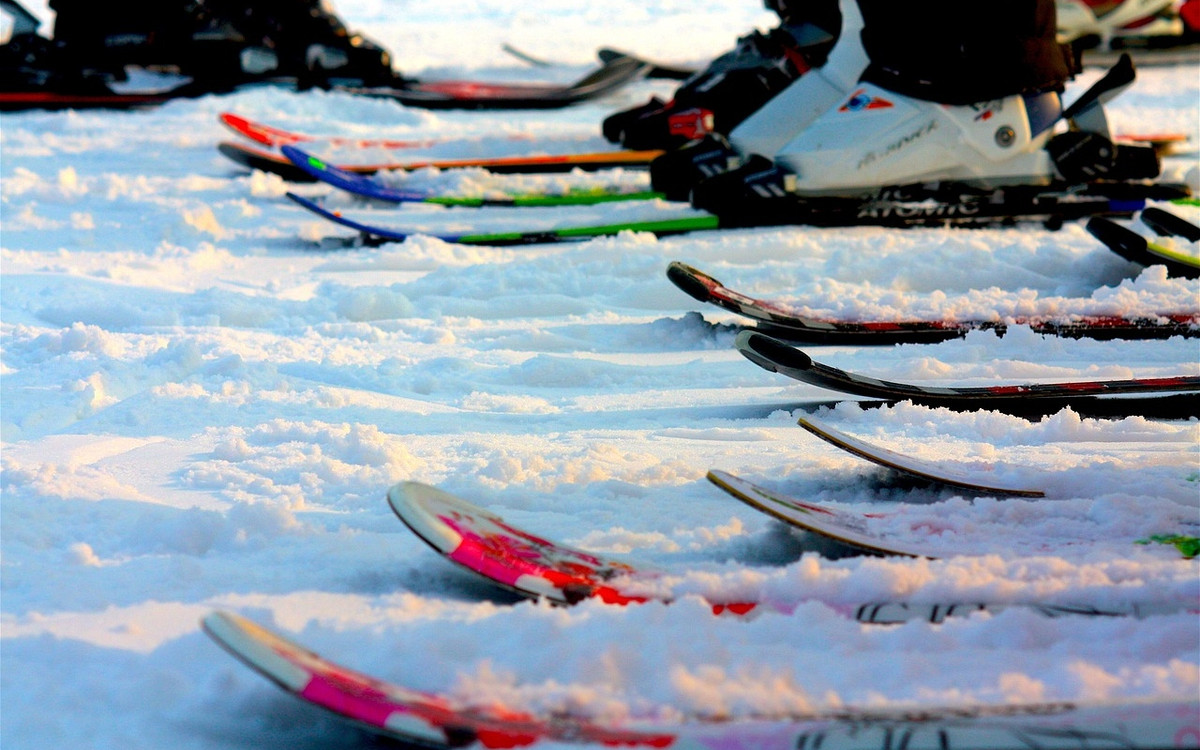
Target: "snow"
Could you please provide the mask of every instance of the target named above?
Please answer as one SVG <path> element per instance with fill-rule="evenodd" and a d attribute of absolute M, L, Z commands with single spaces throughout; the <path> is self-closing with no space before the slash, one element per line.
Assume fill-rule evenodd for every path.
<path fill-rule="evenodd" d="M 909 405 L 867 409 L 759 369 L 732 349 L 738 316 L 694 302 L 665 279 L 666 264 L 680 259 L 753 296 L 787 300 L 809 314 L 992 316 L 1196 312 L 1199 287 L 1120 260 L 1078 226 L 977 231 L 783 228 L 725 231 L 662 239 L 630 234 L 583 243 L 514 248 L 459 247 L 424 236 L 376 248 L 344 248 L 324 238 L 350 236 L 284 200 L 279 178 L 241 172 L 215 152 L 223 110 L 306 132 L 368 137 L 476 139 L 447 147 L 501 155 L 525 148 L 604 148 L 597 129 L 604 115 L 674 88 L 650 80 L 607 99 L 554 113 L 433 113 L 332 93 L 261 90 L 173 103 L 150 111 L 3 114 L 0 248 L 2 645 L 0 744 L 7 748 L 307 748 L 367 744 L 364 734 L 289 697 L 220 651 L 197 625 L 211 609 L 233 609 L 353 668 L 421 690 L 605 718 L 763 715 L 841 707 L 1154 698 L 1194 700 L 1200 690 L 1200 574 L 1170 546 L 1134 544 L 1153 534 L 1197 535 L 1200 517 L 1200 421 L 1085 418 L 1069 410 L 1035 421 L 990 412 L 958 413 Z M 771 18 L 754 2 L 598 3 L 341 0 L 343 18 L 393 51 L 395 65 L 410 76 L 573 79 L 589 67 L 595 48 L 614 45 L 672 63 L 702 63 Z M 384 499 L 389 485 L 410 478 L 446 489 L 540 536 L 662 569 L 674 604 L 560 609 L 515 599 L 447 563 L 397 521 Z M 1200 374 L 1197 340 L 1102 342 L 1045 338 L 1017 329 L 926 346 L 814 348 L 820 361 L 883 378 L 943 385 Z M 970 547 L 979 554 L 938 559 L 865 558 L 805 535 L 737 502 L 704 479 L 712 467 L 799 498 L 885 515 L 873 528 L 947 550 Z M 975 498 L 898 479 L 805 433 L 795 421 L 811 410 L 832 426 L 896 451 L 1045 490 L 1045 500 Z M 1192 610 L 1137 619 L 1046 618 L 1022 607 L 929 625 L 862 626 L 843 616 L 844 606 L 876 601 L 1173 604 Z M 1193 67 L 1144 68 L 1136 85 L 1108 106 L 1118 132 L 1184 131 L 1200 142 L 1200 78 Z M 500 211 L 411 206 L 373 217 L 449 230 L 681 210 L 655 205 Z M 580 176 L 513 180 L 425 171 L 412 184 L 472 191 L 595 183 Z M 791 612 L 714 618 L 704 597 L 724 595 L 792 603 Z M 504 41 L 563 65 L 533 70 L 500 51 Z M 1181 176 L 1198 169 L 1194 152 L 1167 165 Z M 1099 74 L 1088 70 L 1067 92 L 1076 94 Z M 1197 222 L 1200 209 L 1169 207 Z"/>

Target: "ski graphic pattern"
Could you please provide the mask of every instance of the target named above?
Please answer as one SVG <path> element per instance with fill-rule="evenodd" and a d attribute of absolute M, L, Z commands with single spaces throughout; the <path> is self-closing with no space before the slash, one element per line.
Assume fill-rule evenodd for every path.
<path fill-rule="evenodd" d="M 1040 334 L 1074 338 L 1115 339 L 1154 339 L 1178 336 L 1191 337 L 1200 336 L 1200 313 L 1171 313 L 1145 318 L 1128 318 L 1112 316 L 1075 316 L 1064 319 L 1017 318 L 1006 322 L 925 320 L 893 321 L 854 321 L 819 319 L 803 316 L 786 304 L 754 298 L 728 288 L 712 276 L 676 260 L 668 265 L 667 276 L 680 289 L 699 301 L 713 304 L 753 319 L 764 332 L 790 340 L 819 344 L 851 343 L 858 344 L 933 343 L 962 337 L 974 330 L 990 330 L 1002 336 L 1010 326 L 1028 326 Z"/>
<path fill-rule="evenodd" d="M 418 691 L 371 677 L 330 661 L 277 633 L 231 612 L 215 611 L 202 618 L 203 629 L 219 646 L 290 694 L 382 736 L 432 749 L 525 747 L 541 741 L 637 748 L 728 748 L 854 750 L 909 748 L 1020 750 L 1051 746 L 1064 750 L 1104 747 L 1143 748 L 1193 747 L 1200 734 L 1199 702 L 1130 702 L 1093 705 L 1062 703 L 899 709 L 849 709 L 769 719 L 664 723 L 634 722 L 628 727 L 603 725 L 589 719 L 567 715 L 543 717 L 497 705 L 465 706 L 441 695 Z"/>
<path fill-rule="evenodd" d="M 621 562 L 609 560 L 532 535 L 507 523 L 501 518 L 439 489 L 416 482 L 403 482 L 392 487 L 386 496 L 393 511 L 414 533 L 445 557 L 499 585 L 526 596 L 543 597 L 560 604 L 575 603 L 588 598 L 596 598 L 609 604 L 624 604 L 647 601 L 647 597 L 625 592 L 620 587 L 625 583 L 658 577 L 657 573 Z"/>

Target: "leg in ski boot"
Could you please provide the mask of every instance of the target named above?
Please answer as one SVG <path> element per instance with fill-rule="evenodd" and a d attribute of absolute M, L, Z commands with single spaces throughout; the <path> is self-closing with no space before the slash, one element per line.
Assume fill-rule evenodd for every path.
<path fill-rule="evenodd" d="M 360 35 L 350 33 L 326 2 L 319 0 L 258 0 L 252 4 L 231 0 L 206 0 L 206 4 L 214 18 L 237 29 L 246 40 L 246 49 L 253 54 L 242 54 L 242 64 L 248 74 L 265 74 L 296 79 L 301 87 L 326 86 L 335 81 L 362 86 L 387 86 L 397 84 L 398 80 L 391 66 L 390 55 L 383 48 Z"/>
<path fill-rule="evenodd" d="M 191 0 L 120 0 L 116 2 L 98 3 L 91 0 L 51 0 L 50 7 L 55 10 L 54 39 L 81 69 L 104 70 L 122 77 L 125 66 L 168 66 L 181 68 L 181 55 L 186 55 L 191 34 L 202 26 L 203 12 L 199 5 Z"/>
<path fill-rule="evenodd" d="M 618 113 L 607 119 L 603 127 L 606 137 L 631 149 L 676 148 L 691 140 L 712 133 L 724 135 L 811 68 L 822 64 L 839 33 L 840 17 L 836 0 L 801 3 L 798 10 L 782 0 L 767 0 L 766 6 L 780 14 L 782 24 L 766 34 L 755 32 L 740 39 L 735 49 L 715 59 L 704 69 L 687 80 L 677 89 L 671 102 L 657 106 L 645 105 Z"/>
<path fill-rule="evenodd" d="M 769 179 L 804 196 L 861 196 L 913 184 L 946 182 L 973 187 L 1050 183 L 1056 175 L 1045 146 L 1062 111 L 1058 93 L 1074 70 L 1073 61 L 1055 39 L 1053 0 L 1015 0 L 996 21 L 985 7 L 948 0 L 932 3 L 956 34 L 946 35 L 943 26 L 934 28 L 902 6 L 886 0 L 858 0 L 863 16 L 862 44 L 870 60 L 857 86 L 818 116 L 811 116 L 797 135 L 781 146 L 764 138 L 761 153 L 774 154 L 777 175 Z M 745 173 L 740 189 L 732 179 L 720 182 L 720 189 L 699 186 L 692 194 L 703 208 L 755 215 L 750 204 L 757 200 L 781 201 L 775 190 L 763 190 L 764 168 Z M 737 129 L 731 138 L 736 148 L 742 129 Z"/>
<path fill-rule="evenodd" d="M 113 94 L 109 84 L 116 76 L 106 72 L 82 67 L 74 57 L 66 54 L 60 45 L 36 33 L 37 19 L 27 14 L 22 15 L 23 9 L 6 1 L 5 8 L 14 17 L 12 33 L 9 41 L 0 46 L 0 80 L 4 80 L 8 91 L 32 92 L 37 91 L 67 94 L 101 96 Z"/>
<path fill-rule="evenodd" d="M 678 200 L 686 199 L 701 181 L 738 168 L 753 154 L 770 156 L 831 103 L 843 95 L 845 88 L 853 84 L 866 63 L 858 33 L 861 26 L 861 19 L 853 0 L 843 0 L 837 15 L 841 28 L 841 33 L 822 67 L 811 70 L 789 85 L 733 129 L 728 139 L 712 139 L 669 153 L 652 164 L 651 173 L 655 188 Z"/>

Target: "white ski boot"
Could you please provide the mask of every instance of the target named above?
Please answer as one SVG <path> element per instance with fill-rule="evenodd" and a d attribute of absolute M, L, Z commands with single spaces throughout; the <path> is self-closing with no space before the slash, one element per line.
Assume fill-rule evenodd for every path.
<path fill-rule="evenodd" d="M 692 189 L 699 182 L 739 168 L 751 154 L 772 157 L 799 132 L 809 125 L 827 108 L 842 98 L 856 83 L 868 63 L 860 38 L 863 22 L 856 0 L 841 0 L 839 6 L 842 16 L 841 32 L 824 65 L 807 72 L 734 128 L 727 137 L 712 135 L 665 154 L 651 164 L 651 178 L 654 189 L 674 200 L 688 200 Z"/>
<path fill-rule="evenodd" d="M 1102 105 L 1132 83 L 1136 74 L 1128 56 L 1065 111 L 1056 92 L 1011 96 L 964 106 L 945 105 L 896 94 L 869 83 L 861 83 L 775 152 L 774 160 L 753 156 L 737 169 L 699 183 L 692 189 L 692 206 L 716 213 L 731 224 L 778 223 L 797 213 L 839 201 L 900 200 L 916 203 L 926 198 L 953 204 L 962 195 L 995 201 L 996 196 L 1057 194 L 1097 182 L 1114 183 L 1158 177 L 1160 163 L 1152 148 L 1114 146 Z"/>

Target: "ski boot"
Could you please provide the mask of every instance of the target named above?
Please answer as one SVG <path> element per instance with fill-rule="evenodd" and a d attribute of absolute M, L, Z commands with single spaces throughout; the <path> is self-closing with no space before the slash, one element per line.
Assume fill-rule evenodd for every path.
<path fill-rule="evenodd" d="M 796 138 L 779 149 L 774 160 L 751 159 L 735 171 L 700 183 L 692 189 L 692 206 L 721 215 L 724 224 L 786 223 L 835 198 L 864 202 L 876 200 L 911 203 L 930 200 L 944 206 L 988 201 L 988 210 L 1003 214 L 1005 199 L 1016 199 L 1022 210 L 1041 196 L 1111 184 L 1112 194 L 1132 198 L 1138 191 L 1119 186 L 1159 175 L 1159 159 L 1152 147 L 1114 146 L 1102 105 L 1130 84 L 1136 75 L 1128 55 L 1073 105 L 1063 111 L 1057 92 L 1012 96 L 961 107 L 913 99 L 865 82 L 818 118 Z M 1070 130 L 1055 135 L 1055 127 L 1061 120 L 1070 123 Z"/>
<path fill-rule="evenodd" d="M 857 80 L 867 64 L 859 34 L 863 24 L 855 0 L 844 0 L 841 4 L 841 35 L 827 57 L 825 64 L 806 73 L 740 123 L 725 137 L 714 134 L 663 155 L 650 164 L 651 180 L 654 189 L 674 200 L 687 200 L 696 184 L 741 167 L 752 155 L 773 157 L 777 151 L 826 108 L 841 98 Z"/>
<path fill-rule="evenodd" d="M 109 84 L 123 76 L 123 69 L 113 70 L 102 67 L 82 65 L 59 44 L 38 34 L 39 20 L 14 0 L 0 0 L 0 7 L 11 24 L 7 41 L 0 46 L 0 78 L 4 83 L 5 90 L 11 92 L 48 92 L 87 96 L 110 96 L 114 93 Z"/>
<path fill-rule="evenodd" d="M 252 3 L 237 2 L 233 0 L 205 0 L 206 7 L 215 20 L 233 26 L 245 39 L 246 50 L 241 59 L 246 74 L 296 81 L 299 88 L 328 87 L 335 85 L 360 87 L 393 86 L 399 81 L 391 66 L 390 54 L 375 42 L 349 30 L 325 0 L 275 0 Z"/>
<path fill-rule="evenodd" d="M 766 7 L 779 13 L 782 25 L 765 34 L 756 31 L 739 39 L 735 49 L 715 59 L 702 71 L 694 75 L 678 88 L 669 103 L 653 97 L 647 104 L 614 114 L 604 121 L 602 129 L 606 139 L 630 149 L 671 149 L 713 133 L 726 134 L 799 77 L 823 64 L 839 33 L 840 21 L 836 0 L 808 3 L 802 17 L 780 0 L 766 0 Z"/>

